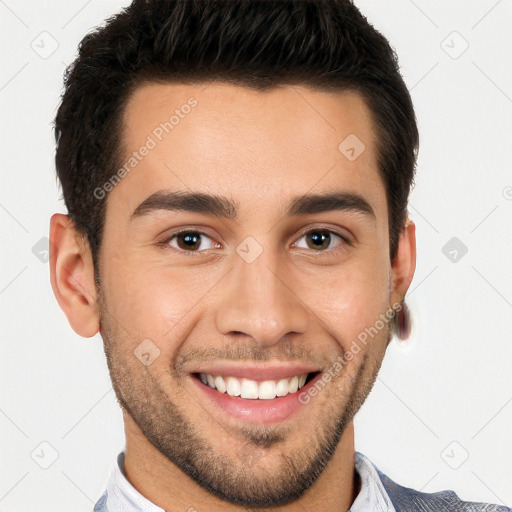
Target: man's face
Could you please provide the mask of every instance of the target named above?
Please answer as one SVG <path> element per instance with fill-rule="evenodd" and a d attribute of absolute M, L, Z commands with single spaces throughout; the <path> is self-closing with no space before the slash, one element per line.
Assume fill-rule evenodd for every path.
<path fill-rule="evenodd" d="M 136 431 L 135 424 L 160 452 L 201 485 L 231 502 L 250 504 L 282 504 L 297 498 L 315 481 L 333 453 L 344 430 L 369 393 L 382 360 L 388 338 L 387 324 L 354 354 L 305 405 L 297 399 L 320 380 L 338 356 L 350 351 L 361 332 L 375 325 L 396 298 L 391 294 L 387 205 L 384 185 L 378 174 L 374 129 L 368 108 L 356 93 L 326 93 L 289 85 L 263 93 L 226 84 L 150 84 L 136 90 L 125 110 L 124 146 L 127 163 L 135 150 L 141 159 L 108 195 L 105 226 L 100 256 L 102 334 L 114 388 L 128 419 L 127 431 Z M 154 209 L 156 200 L 136 209 L 154 193 L 177 193 L 218 195 L 233 203 L 222 216 L 203 200 L 192 202 L 196 209 Z M 342 208 L 339 202 L 308 201 L 300 211 L 289 211 L 293 201 L 340 193 L 360 195 L 374 212 Z M 204 385 L 198 374 L 224 377 L 232 393 L 241 382 L 243 394 L 260 393 L 268 398 L 241 398 Z M 314 380 L 295 393 L 297 378 L 287 389 L 281 379 L 313 373 Z M 354 151 L 338 145 L 353 133 L 361 141 Z M 286 396 L 272 397 L 275 383 Z M 165 122 L 178 110 L 170 128 Z"/>

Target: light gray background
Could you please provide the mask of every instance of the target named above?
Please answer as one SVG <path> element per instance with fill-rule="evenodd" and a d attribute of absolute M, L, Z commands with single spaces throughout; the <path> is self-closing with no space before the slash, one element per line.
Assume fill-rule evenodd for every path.
<path fill-rule="evenodd" d="M 416 186 L 411 196 L 410 213 L 417 226 L 418 260 L 416 274 L 407 297 L 415 323 L 413 340 L 405 346 L 392 342 L 374 390 L 356 418 L 356 449 L 370 457 L 382 470 L 399 483 L 428 492 L 453 488 L 462 498 L 512 505 L 512 334 L 512 136 L 512 0 L 459 1 L 359 0 L 357 4 L 370 21 L 389 38 L 399 55 L 406 83 L 411 89 L 419 123 L 421 146 Z M 1 67 L 0 71 L 1 135 L 1 171 L 0 208 L 1 237 L 0 308 L 2 333 L 0 426 L 1 438 L 0 512 L 61 511 L 90 511 L 103 490 L 116 455 L 124 446 L 123 420 L 110 383 L 100 336 L 83 340 L 71 330 L 52 293 L 44 249 L 51 213 L 66 212 L 55 180 L 52 123 L 60 95 L 64 68 L 74 57 L 77 45 L 86 32 L 129 1 L 30 1 L 0 0 Z"/>

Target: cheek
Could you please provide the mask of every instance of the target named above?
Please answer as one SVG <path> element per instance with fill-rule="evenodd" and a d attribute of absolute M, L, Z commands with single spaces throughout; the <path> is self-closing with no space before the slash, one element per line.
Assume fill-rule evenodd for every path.
<path fill-rule="evenodd" d="M 381 339 L 387 337 L 387 326 L 380 321 L 381 315 L 387 311 L 388 307 L 389 293 L 388 289 L 389 281 L 388 267 L 375 260 L 370 263 L 362 260 L 355 261 L 334 271 L 330 274 L 326 273 L 321 287 L 304 286 L 302 294 L 309 294 L 308 303 L 312 305 L 311 309 L 319 322 L 327 329 L 338 343 L 343 352 L 349 350 L 355 340 L 363 338 L 366 332 L 378 323 L 377 327 L 378 333 L 368 340 L 375 338 Z M 361 349 L 353 359 L 361 358 L 365 350 L 366 346 L 360 343 Z"/>
<path fill-rule="evenodd" d="M 204 276 L 200 279 L 191 272 L 181 269 L 170 269 L 164 266 L 161 261 L 135 257 L 125 258 L 121 261 L 112 257 L 104 267 L 105 280 L 103 285 L 107 301 L 108 311 L 120 325 L 127 338 L 138 340 L 150 339 L 158 346 L 163 355 L 167 353 L 171 354 L 176 350 L 176 346 L 186 335 L 194 315 L 194 308 L 206 290 Z"/>

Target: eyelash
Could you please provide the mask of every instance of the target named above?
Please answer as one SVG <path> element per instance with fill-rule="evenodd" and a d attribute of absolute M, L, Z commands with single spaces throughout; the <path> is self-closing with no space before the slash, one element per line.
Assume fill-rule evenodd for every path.
<path fill-rule="evenodd" d="M 316 232 L 327 233 L 341 239 L 342 246 L 331 249 L 320 250 L 308 249 L 311 251 L 317 253 L 337 254 L 345 249 L 345 245 L 350 247 L 354 244 L 346 237 L 328 228 L 316 227 L 302 231 L 295 244 L 306 235 Z M 213 241 L 213 238 L 206 233 L 200 230 L 190 229 L 190 228 L 175 233 L 158 243 L 158 245 L 164 249 L 169 249 L 174 250 L 180 253 L 192 256 L 196 254 L 200 254 L 212 249 L 210 249 L 191 251 L 184 250 L 180 248 L 174 247 L 169 245 L 172 240 L 181 235 L 191 234 L 195 234 L 209 238 Z"/>

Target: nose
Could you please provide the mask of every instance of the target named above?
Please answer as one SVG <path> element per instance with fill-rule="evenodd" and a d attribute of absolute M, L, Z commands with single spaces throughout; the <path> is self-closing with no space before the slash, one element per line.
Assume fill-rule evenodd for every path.
<path fill-rule="evenodd" d="M 226 335 L 238 335 L 243 334 L 252 338 L 261 346 L 271 346 L 282 340 L 284 336 L 294 333 L 305 333 L 308 327 L 309 317 L 308 309 L 301 298 L 295 294 L 289 273 L 285 272 L 285 264 L 276 257 L 272 256 L 269 250 L 265 250 L 254 262 L 248 263 L 239 257 L 235 256 L 234 267 L 226 276 L 223 288 L 220 292 L 221 297 L 216 314 L 216 324 L 219 331 Z"/>

